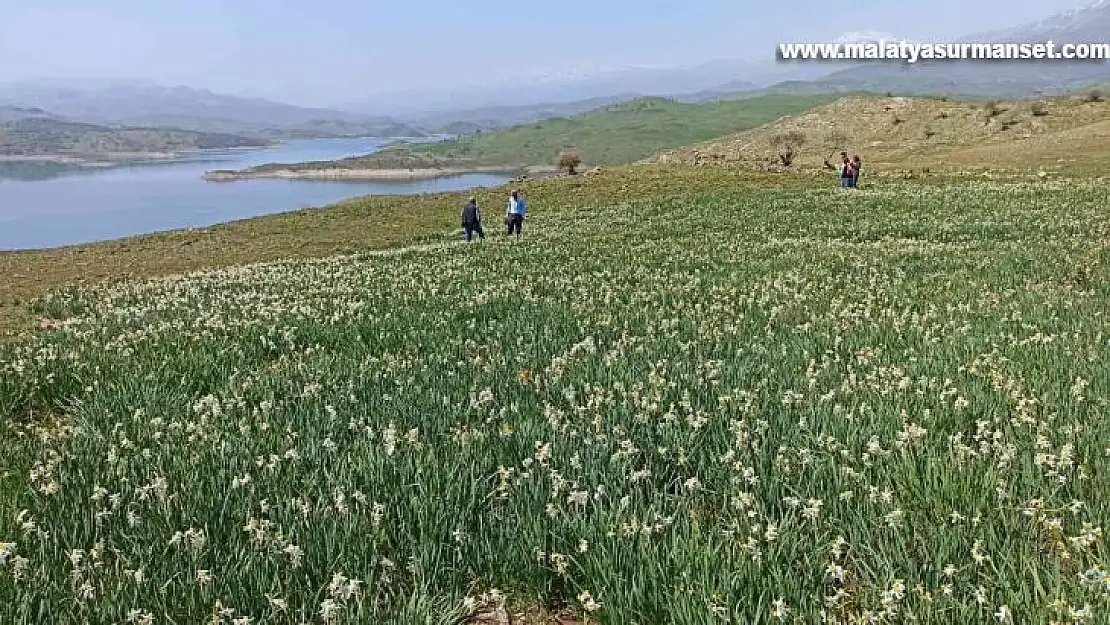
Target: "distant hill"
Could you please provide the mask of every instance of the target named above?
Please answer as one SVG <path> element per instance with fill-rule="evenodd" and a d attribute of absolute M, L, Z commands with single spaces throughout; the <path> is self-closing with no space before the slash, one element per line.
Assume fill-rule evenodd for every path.
<path fill-rule="evenodd" d="M 473 109 L 421 114 L 414 117 L 414 122 L 422 127 L 435 129 L 442 134 L 465 134 L 560 117 L 569 117 L 621 102 L 632 100 L 642 96 L 637 93 L 621 93 L 614 95 L 567 102 L 555 103 L 548 102 L 514 106 L 495 106 Z M 471 132 L 453 132 L 457 130 L 468 130 Z"/>
<path fill-rule="evenodd" d="M 887 91 L 910 95 L 935 94 L 967 94 L 1013 98 L 1034 96 L 1038 92 L 1058 93 L 1076 89 L 1096 81 L 1110 81 L 1110 62 L 1088 61 L 946 61 L 919 61 L 914 64 L 891 62 L 870 62 L 804 83 L 780 83 L 777 87 L 801 92 L 812 91 Z M 1051 16 L 1038 22 L 961 38 L 958 43 L 1041 43 L 1050 40 L 1058 44 L 1105 42 L 1110 31 L 1110 2 L 1101 0 L 1088 7 Z"/>
<path fill-rule="evenodd" d="M 194 150 L 248 147 L 262 147 L 270 143 L 261 139 L 229 134 L 133 127 L 114 128 L 86 123 L 69 121 L 42 113 L 0 123 L 0 157 L 36 159 L 51 158 L 81 161 L 101 162 L 172 154 Z"/>
<path fill-rule="evenodd" d="M 457 121 L 449 123 L 438 128 L 439 132 L 445 135 L 457 136 L 462 135 L 477 134 L 488 129 L 488 126 L 476 122 L 466 121 Z"/>
<path fill-rule="evenodd" d="M 96 124 L 175 128 L 202 132 L 253 133 L 272 137 L 403 136 L 423 136 L 421 131 L 389 117 L 366 115 L 326 109 L 305 108 L 256 98 L 234 97 L 186 87 L 168 87 L 147 83 L 112 83 L 71 85 L 47 82 L 26 82 L 0 86 L 0 105 L 42 109 L 68 118 Z"/>
<path fill-rule="evenodd" d="M 0 123 L 5 123 L 27 119 L 58 119 L 59 117 L 53 114 L 38 108 L 25 108 L 10 106 L 0 106 Z"/>
<path fill-rule="evenodd" d="M 277 140 L 296 139 L 358 137 L 403 138 L 420 138 L 428 136 L 426 130 L 417 126 L 394 121 L 357 122 L 328 119 L 319 119 L 278 127 L 246 131 L 246 134 L 259 136 Z"/>
<path fill-rule="evenodd" d="M 579 115 L 524 124 L 445 142 L 411 147 L 415 152 L 444 158 L 461 159 L 485 165 L 526 165 L 553 164 L 559 152 L 566 146 L 574 146 L 588 165 L 630 163 L 661 150 L 693 143 L 755 127 L 786 115 L 799 112 L 829 101 L 835 96 L 766 95 L 741 100 L 692 104 L 661 98 L 641 98 L 604 107 Z"/>

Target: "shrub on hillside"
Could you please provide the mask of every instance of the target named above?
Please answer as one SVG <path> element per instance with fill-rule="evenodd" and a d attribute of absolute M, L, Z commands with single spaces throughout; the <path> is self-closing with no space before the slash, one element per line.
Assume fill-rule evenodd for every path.
<path fill-rule="evenodd" d="M 577 169 L 582 163 L 580 156 L 577 150 L 573 149 L 564 149 L 559 155 L 557 163 L 558 168 L 564 171 L 570 175 L 577 175 Z"/>
<path fill-rule="evenodd" d="M 1102 92 L 1098 89 L 1092 89 L 1086 96 L 1086 101 L 1090 103 L 1095 103 L 1103 101 L 1103 96 Z"/>
<path fill-rule="evenodd" d="M 996 117 L 1004 111 L 998 101 L 992 100 L 984 104 L 983 109 L 986 116 L 989 119 Z"/>
<path fill-rule="evenodd" d="M 787 167 L 791 166 L 797 153 L 806 141 L 805 135 L 800 131 L 795 130 L 778 134 L 772 138 L 771 144 L 783 166 Z"/>
<path fill-rule="evenodd" d="M 1031 108 L 1033 116 L 1039 117 L 1048 115 L 1048 106 L 1047 102 L 1042 101 L 1034 102 Z"/>

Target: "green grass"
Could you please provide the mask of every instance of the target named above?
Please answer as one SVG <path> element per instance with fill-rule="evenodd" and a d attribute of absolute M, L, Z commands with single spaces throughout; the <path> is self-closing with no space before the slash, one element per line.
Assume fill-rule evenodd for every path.
<path fill-rule="evenodd" d="M 6 421 L 0 541 L 10 542 L 0 566 L 0 622 L 121 622 L 149 614 L 159 622 L 203 622 L 223 608 L 259 623 L 317 623 L 333 609 L 338 623 L 455 623 L 499 600 L 590 617 L 593 623 L 746 623 L 817 621 L 822 609 L 833 622 L 989 623 L 1004 606 L 1015 622 L 1102 622 L 1110 611 L 1110 551 L 1100 533 L 1110 515 L 1110 343 L 1110 229 L 1105 218 L 1106 184 L 1082 181 L 901 183 L 855 192 L 802 186 L 797 178 L 745 187 L 710 172 L 641 170 L 600 183 L 580 179 L 535 185 L 524 238 L 462 245 L 453 231 L 408 251 L 260 265 L 51 294 L 36 309 L 68 327 L 5 346 L 0 362 L 0 406 Z"/>
<path fill-rule="evenodd" d="M 439 144 L 412 146 L 415 151 L 440 157 L 466 159 L 485 165 L 554 165 L 559 152 L 566 146 L 576 146 L 586 165 L 631 163 L 663 150 L 691 144 L 757 127 L 785 115 L 794 114 L 831 101 L 839 96 L 827 94 L 761 96 L 733 101 L 687 104 L 661 98 L 643 98 L 571 117 L 552 119 L 476 135 L 470 135 Z"/>
<path fill-rule="evenodd" d="M 373 196 L 354 199 L 328 207 L 308 209 L 231 222 L 197 230 L 172 231 L 90 244 L 43 250 L 0 251 L 0 338 L 27 329 L 34 320 L 26 304 L 53 289 L 109 282 L 129 277 L 146 277 L 275 260 L 312 258 L 387 248 L 439 236 L 457 226 L 460 208 L 467 193 L 445 193 L 416 196 Z M 713 185 L 732 187 L 765 184 L 806 184 L 807 179 L 783 180 L 730 172 L 704 172 L 690 168 L 639 168 L 612 171 L 600 176 L 518 183 L 535 206 L 573 206 L 593 202 L 615 202 L 638 198 L 665 198 Z M 502 207 L 508 189 L 474 189 L 481 207 Z"/>

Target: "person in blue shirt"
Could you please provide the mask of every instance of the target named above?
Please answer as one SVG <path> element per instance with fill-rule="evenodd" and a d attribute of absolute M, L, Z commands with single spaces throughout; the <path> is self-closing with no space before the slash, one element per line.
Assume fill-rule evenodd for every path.
<path fill-rule="evenodd" d="M 507 229 L 507 235 L 520 235 L 527 208 L 523 195 L 517 190 L 513 190 L 507 204 L 507 209 L 505 222 Z"/>

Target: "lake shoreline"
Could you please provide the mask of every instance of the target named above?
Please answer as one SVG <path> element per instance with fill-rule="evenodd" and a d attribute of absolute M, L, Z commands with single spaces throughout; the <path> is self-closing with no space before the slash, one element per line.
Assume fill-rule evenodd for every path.
<path fill-rule="evenodd" d="M 66 165 L 87 168 L 105 168 L 142 163 L 158 163 L 183 159 L 208 153 L 215 153 L 233 151 L 248 151 L 272 149 L 281 146 L 278 144 L 254 146 L 240 146 L 224 148 L 204 148 L 171 152 L 155 152 L 111 153 L 95 155 L 46 154 L 40 155 L 0 155 L 0 163 L 31 164 L 38 163 L 43 164 Z"/>
<path fill-rule="evenodd" d="M 282 139 L 270 140 L 265 144 L 259 145 L 188 149 L 169 152 L 123 152 L 88 155 L 72 154 L 28 154 L 0 155 L 0 163 L 66 165 L 75 167 L 100 169 L 138 164 L 170 162 L 208 154 L 216 154 L 232 152 L 259 152 L 269 150 L 278 150 L 294 141 L 331 140 L 376 140 L 381 141 L 397 139 L 365 136 L 367 137 L 323 137 L 315 139 Z"/>
<path fill-rule="evenodd" d="M 242 180 L 266 178 L 270 179 L 390 182 L 411 180 L 416 181 L 455 177 L 473 174 L 516 175 L 528 172 L 528 167 L 470 167 L 464 168 L 379 169 L 317 169 L 311 170 L 277 169 L 261 171 L 214 171 L 206 172 L 203 177 L 208 182 L 228 182 Z"/>

